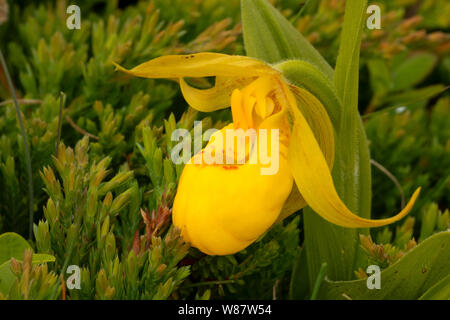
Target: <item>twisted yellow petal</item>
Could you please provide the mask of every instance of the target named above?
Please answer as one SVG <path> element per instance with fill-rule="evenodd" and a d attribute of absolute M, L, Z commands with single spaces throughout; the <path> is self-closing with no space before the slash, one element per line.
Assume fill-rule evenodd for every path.
<path fill-rule="evenodd" d="M 305 118 L 295 105 L 295 100 L 286 89 L 288 99 L 291 107 L 290 111 L 294 119 L 293 130 L 291 138 L 288 157 L 291 169 L 293 173 L 296 184 L 301 194 L 309 206 L 322 217 L 330 222 L 343 227 L 356 228 L 376 227 L 386 225 L 402 219 L 412 208 L 420 191 L 420 187 L 415 191 L 410 200 L 403 210 L 399 213 L 391 218 L 376 220 L 361 218 L 350 211 L 341 200 L 336 192 L 329 167 L 309 125 Z"/>
<path fill-rule="evenodd" d="M 298 107 L 303 115 L 307 120 L 310 127 L 313 132 L 315 137 L 326 160 L 328 166 L 331 170 L 333 166 L 335 150 L 334 137 L 334 132 L 332 124 L 327 112 L 321 102 L 307 91 L 304 89 L 296 87 L 291 85 L 289 88 L 295 96 L 297 104 L 293 107 Z M 305 207 L 307 203 L 295 185 L 290 195 L 286 202 L 278 219 L 280 221 L 299 210 Z"/>
<path fill-rule="evenodd" d="M 198 89 L 191 86 L 182 78 L 180 78 L 180 87 L 187 103 L 193 108 L 202 112 L 210 112 L 229 107 L 230 103 L 231 95 L 234 89 L 245 86 L 252 79 L 235 77 L 226 77 L 216 76 L 215 87 L 208 89 Z"/>

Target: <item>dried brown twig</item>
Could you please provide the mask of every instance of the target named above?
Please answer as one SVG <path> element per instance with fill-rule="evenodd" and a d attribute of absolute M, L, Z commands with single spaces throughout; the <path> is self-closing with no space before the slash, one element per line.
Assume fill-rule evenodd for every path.
<path fill-rule="evenodd" d="M 85 130 L 81 128 L 77 125 L 75 123 L 69 116 L 66 116 L 65 118 L 70 125 L 77 131 L 82 134 L 87 136 L 96 140 L 99 140 L 99 137 L 90 133 Z"/>

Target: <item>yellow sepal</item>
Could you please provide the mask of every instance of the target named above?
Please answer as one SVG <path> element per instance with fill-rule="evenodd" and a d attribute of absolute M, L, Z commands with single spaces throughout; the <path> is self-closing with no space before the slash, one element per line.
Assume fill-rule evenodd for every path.
<path fill-rule="evenodd" d="M 130 70 L 128 70 L 114 63 L 117 68 L 124 72 L 135 76 L 147 78 L 172 78 L 195 77 L 210 77 L 214 76 L 227 77 L 243 77 L 241 76 L 251 77 L 276 74 L 280 72 L 267 64 L 256 59 L 244 56 L 230 55 L 216 53 L 204 52 L 200 53 L 187 55 L 169 55 L 156 58 L 137 66 Z"/>
<path fill-rule="evenodd" d="M 410 200 L 403 210 L 398 214 L 390 218 L 377 220 L 366 219 L 358 216 L 350 211 L 339 197 L 335 188 L 330 170 L 326 160 L 312 131 L 302 113 L 296 108 L 291 108 L 291 113 L 294 119 L 293 128 L 289 149 L 288 160 L 297 186 L 302 196 L 308 204 L 315 212 L 328 221 L 337 225 L 350 228 L 362 228 L 383 226 L 399 220 L 406 216 L 412 208 L 416 199 L 420 191 L 420 187 L 415 191 Z"/>

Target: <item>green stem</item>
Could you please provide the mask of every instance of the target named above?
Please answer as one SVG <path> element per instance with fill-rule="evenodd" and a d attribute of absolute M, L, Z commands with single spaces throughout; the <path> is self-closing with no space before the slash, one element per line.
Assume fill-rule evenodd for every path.
<path fill-rule="evenodd" d="M 32 239 L 32 234 L 34 214 L 33 208 L 34 204 L 34 197 L 32 175 L 32 171 L 30 151 L 27 135 L 25 130 L 21 111 L 18 102 L 16 94 L 13 83 L 8 70 L 2 51 L 0 49 L 0 61 L 6 77 L 11 93 L 14 103 L 22 134 L 24 142 L 28 180 L 29 207 L 29 238 Z"/>
<path fill-rule="evenodd" d="M 311 4 L 312 1 L 310 0 L 306 0 L 296 15 L 291 21 L 292 24 L 294 25 L 297 21 L 303 14 L 304 13 L 306 8 L 308 8 Z"/>
<path fill-rule="evenodd" d="M 399 191 L 399 192 L 401 196 L 401 208 L 402 210 L 405 206 L 405 198 L 404 194 L 403 189 L 396 177 L 386 168 L 375 160 L 371 159 L 370 162 L 371 164 L 377 168 L 387 176 L 395 185 Z"/>
<path fill-rule="evenodd" d="M 316 279 L 311 297 L 311 300 L 316 300 L 319 292 L 320 287 L 326 275 L 327 263 L 322 263 L 319 273 Z"/>
<path fill-rule="evenodd" d="M 56 146 L 55 152 L 55 156 L 57 156 L 59 144 L 60 144 L 61 133 L 62 121 L 62 115 L 65 102 L 65 94 L 62 92 L 60 92 L 60 104 L 58 122 L 58 130 Z"/>

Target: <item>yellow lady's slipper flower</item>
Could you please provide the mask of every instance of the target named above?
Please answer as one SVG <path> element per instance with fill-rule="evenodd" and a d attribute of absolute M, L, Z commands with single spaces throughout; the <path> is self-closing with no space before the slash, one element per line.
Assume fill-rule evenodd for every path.
<path fill-rule="evenodd" d="M 188 55 L 165 56 L 151 60 L 130 70 L 117 66 L 121 70 L 135 76 L 150 78 L 178 78 L 185 100 L 195 109 L 208 112 L 231 106 L 233 123 L 213 135 L 207 146 L 184 167 L 173 206 L 173 224 L 180 229 L 185 240 L 203 252 L 212 255 L 232 254 L 245 248 L 260 237 L 279 219 L 307 205 L 325 219 L 337 225 L 352 228 L 361 228 L 383 226 L 403 218 L 412 208 L 421 188 L 416 190 L 408 203 L 400 213 L 388 219 L 374 220 L 361 218 L 350 211 L 338 196 L 332 180 L 331 171 L 334 158 L 334 141 L 333 130 L 329 117 L 320 102 L 307 91 L 289 84 L 280 72 L 267 64 L 253 58 L 212 53 L 201 53 Z M 205 155 L 216 156 L 222 153 L 229 157 L 227 150 L 230 144 L 234 145 L 234 139 L 227 142 L 225 130 L 238 136 L 248 129 L 253 129 L 256 135 L 245 137 L 248 143 L 243 151 L 233 147 L 235 164 L 219 164 L 206 161 Z M 184 81 L 183 77 L 207 77 L 216 76 L 215 87 L 204 90 L 193 88 Z M 263 161 L 262 155 L 278 158 L 278 166 L 275 174 L 263 174 L 264 169 L 269 169 L 270 165 Z M 261 132 L 267 132 L 267 139 L 261 139 Z M 279 142 L 279 148 L 274 148 L 273 141 Z"/>

